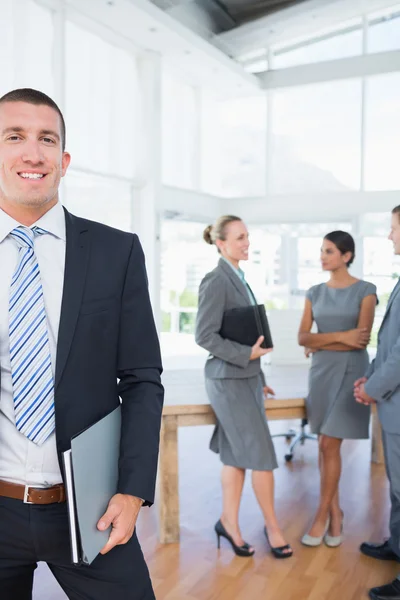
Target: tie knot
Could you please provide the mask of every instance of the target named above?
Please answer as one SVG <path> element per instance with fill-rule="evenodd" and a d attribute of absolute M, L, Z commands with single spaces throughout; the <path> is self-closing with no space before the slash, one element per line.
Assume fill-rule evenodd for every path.
<path fill-rule="evenodd" d="M 29 248 L 33 249 L 34 245 L 34 237 L 48 233 L 41 228 L 36 226 L 32 228 L 27 227 L 23 226 L 19 226 L 12 230 L 10 234 L 11 236 L 17 244 L 19 248 Z"/>

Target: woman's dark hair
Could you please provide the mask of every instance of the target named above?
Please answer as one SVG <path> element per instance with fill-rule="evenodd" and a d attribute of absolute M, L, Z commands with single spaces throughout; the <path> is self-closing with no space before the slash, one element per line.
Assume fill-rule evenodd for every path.
<path fill-rule="evenodd" d="M 355 243 L 353 237 L 348 233 L 344 231 L 338 230 L 329 233 L 323 238 L 333 243 L 338 249 L 342 255 L 348 252 L 350 252 L 352 255 L 350 259 L 347 263 L 348 268 L 353 262 L 355 257 Z"/>

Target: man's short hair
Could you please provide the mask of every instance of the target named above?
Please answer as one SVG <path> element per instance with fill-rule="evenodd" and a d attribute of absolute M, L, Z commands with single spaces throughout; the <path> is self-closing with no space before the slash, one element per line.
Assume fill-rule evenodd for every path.
<path fill-rule="evenodd" d="M 21 88 L 10 91 L 0 98 L 0 105 L 7 102 L 24 102 L 35 105 L 45 105 L 55 110 L 59 115 L 61 123 L 61 138 L 62 150 L 65 151 L 66 141 L 66 129 L 64 117 L 59 107 L 51 98 L 41 91 L 29 88 Z"/>
<path fill-rule="evenodd" d="M 392 209 L 392 214 L 397 214 L 400 221 L 400 205 L 397 206 Z"/>

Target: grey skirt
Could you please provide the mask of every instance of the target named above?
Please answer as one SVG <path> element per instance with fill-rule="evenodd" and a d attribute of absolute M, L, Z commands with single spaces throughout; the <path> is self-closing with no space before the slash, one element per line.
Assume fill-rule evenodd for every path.
<path fill-rule="evenodd" d="M 274 448 L 265 414 L 263 389 L 261 375 L 240 379 L 205 379 L 205 386 L 210 403 L 216 414 L 217 422 L 210 443 L 210 449 L 219 454 L 222 464 L 239 468 L 263 471 L 270 471 L 278 467 Z"/>
<path fill-rule="evenodd" d="M 317 351 L 312 358 L 312 366 L 309 373 L 309 392 L 307 400 L 307 415 L 312 432 L 340 439 L 368 439 L 369 433 L 370 407 L 359 404 L 355 400 L 353 390 L 354 382 L 364 375 L 368 367 L 368 356 L 366 351 L 337 352 L 333 351 Z"/>

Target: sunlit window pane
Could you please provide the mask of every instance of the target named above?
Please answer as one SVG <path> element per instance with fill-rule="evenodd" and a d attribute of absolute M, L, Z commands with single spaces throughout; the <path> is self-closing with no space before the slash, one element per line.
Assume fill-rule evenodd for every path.
<path fill-rule="evenodd" d="M 372 53 L 400 49 L 400 5 L 397 5 L 388 10 L 373 14 L 369 16 L 368 41 L 368 52 Z"/>
<path fill-rule="evenodd" d="M 261 196 L 265 194 L 266 186 L 267 101 L 265 96 L 257 96 L 221 101 L 208 102 L 203 105 L 202 153 L 202 184 L 205 191 L 228 197 Z"/>
<path fill-rule="evenodd" d="M 362 51 L 362 31 L 361 20 L 358 19 L 342 26 L 340 31 L 326 31 L 320 34 L 317 39 L 302 40 L 290 47 L 284 48 L 276 48 L 274 56 L 273 67 L 275 69 L 285 68 L 304 64 L 315 63 L 360 55 Z"/>
<path fill-rule="evenodd" d="M 14 52 L 14 36 L 13 19 L 12 0 L 4 0 L 1 5 L 0 32 L 0 71 L 1 75 L 0 80 L 0 96 L 9 91 L 14 87 L 14 66 L 13 62 Z"/>
<path fill-rule="evenodd" d="M 361 133 L 361 81 L 352 80 L 299 87 L 275 92 L 274 98 L 272 148 L 272 169 L 270 175 L 271 190 L 275 193 L 286 193 L 340 191 L 359 189 L 360 179 Z"/>
<path fill-rule="evenodd" d="M 164 72 L 162 86 L 162 175 L 164 184 L 185 188 L 195 188 L 195 173 L 196 167 L 195 163 L 196 147 L 198 142 L 196 128 L 197 119 L 196 110 L 196 100 L 194 88 L 169 76 Z"/>
<path fill-rule="evenodd" d="M 82 174 L 71 171 L 66 174 L 64 181 L 63 196 L 62 200 L 65 205 L 73 214 L 109 225 L 127 231 L 131 231 L 131 189 L 129 184 L 113 179 Z"/>
<path fill-rule="evenodd" d="M 367 88 L 366 117 L 366 146 L 365 169 L 365 186 L 367 190 L 383 190 L 400 189 L 400 170 L 399 166 L 400 146 L 400 73 L 394 73 L 369 78 Z"/>
<path fill-rule="evenodd" d="M 69 132 L 69 149 L 72 155 L 73 164 L 99 172 L 133 177 L 135 171 L 134 156 L 135 141 L 136 75 L 134 58 L 124 51 L 115 47 L 90 32 L 69 22 L 66 29 L 66 113 Z"/>

